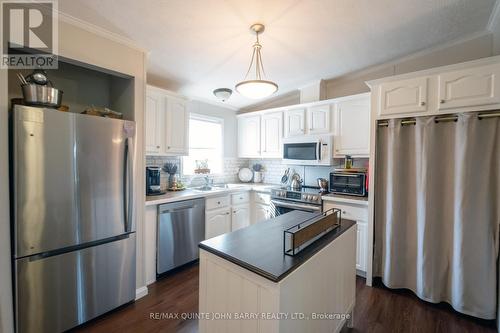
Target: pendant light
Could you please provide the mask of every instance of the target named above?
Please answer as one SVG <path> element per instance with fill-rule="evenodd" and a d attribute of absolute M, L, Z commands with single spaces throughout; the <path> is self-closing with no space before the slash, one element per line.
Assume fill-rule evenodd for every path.
<path fill-rule="evenodd" d="M 261 49 L 262 47 L 259 42 L 259 34 L 264 32 L 265 26 L 258 23 L 253 25 L 249 28 L 256 33 L 256 41 L 253 46 L 253 51 L 250 65 L 243 81 L 236 84 L 235 88 L 239 93 L 248 98 L 257 99 L 268 97 L 278 90 L 278 85 L 272 81 L 264 80 L 265 74 L 261 54 Z M 255 79 L 247 79 L 252 70 L 255 66 Z"/>

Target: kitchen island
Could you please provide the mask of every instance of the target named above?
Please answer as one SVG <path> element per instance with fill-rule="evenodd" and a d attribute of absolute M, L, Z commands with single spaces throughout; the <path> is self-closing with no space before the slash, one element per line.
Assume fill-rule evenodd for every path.
<path fill-rule="evenodd" d="M 341 225 L 315 242 L 295 256 L 288 256 L 283 253 L 283 231 L 288 228 L 317 215 L 300 211 L 293 211 L 268 221 L 200 242 L 200 332 L 338 332 L 346 322 L 352 321 L 352 310 L 355 302 L 356 248 L 356 235 L 355 222 L 348 220 L 342 220 Z"/>

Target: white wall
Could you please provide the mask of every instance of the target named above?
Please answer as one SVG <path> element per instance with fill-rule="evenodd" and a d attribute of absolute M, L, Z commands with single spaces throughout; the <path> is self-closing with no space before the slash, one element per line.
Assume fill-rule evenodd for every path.
<path fill-rule="evenodd" d="M 447 65 L 468 61 L 494 55 L 493 48 L 493 34 L 487 32 L 477 36 L 427 50 L 399 59 L 393 61 L 389 63 L 375 66 L 353 73 L 348 74 L 338 78 L 331 79 L 326 82 L 327 90 L 327 99 L 367 92 L 369 92 L 369 88 L 364 82 L 370 80 L 437 67 Z"/>
<path fill-rule="evenodd" d="M 134 77 L 134 113 L 133 118 L 137 124 L 136 137 L 136 159 L 135 190 L 136 194 L 135 207 L 135 218 L 137 229 L 137 288 L 145 286 L 144 269 L 143 233 L 145 188 L 144 181 L 143 116 L 144 118 L 146 56 L 143 51 L 125 44 L 112 38 L 103 37 L 102 33 L 90 27 L 86 27 L 78 23 L 74 24 L 60 14 L 59 31 L 59 54 L 64 57 L 95 66 L 108 69 Z M 11 255 L 9 240 L 10 239 L 8 183 L 7 116 L 8 111 L 7 107 L 7 71 L 2 71 L 0 79 L 0 201 L 0 332 L 10 333 L 12 329 L 12 313 L 10 261 Z"/>
<path fill-rule="evenodd" d="M 9 209 L 9 181 L 8 170 L 9 166 L 8 149 L 8 110 L 7 87 L 7 70 L 1 69 L 0 72 L 0 332 L 7 333 L 13 332 L 13 318 L 11 272 L 10 226 Z"/>
<path fill-rule="evenodd" d="M 261 110 L 280 107 L 298 104 L 300 104 L 300 90 L 295 90 L 277 97 L 271 98 L 255 104 L 239 109 L 237 113 L 243 113 Z"/>
<path fill-rule="evenodd" d="M 212 104 L 206 103 L 201 101 L 191 100 L 189 103 L 189 109 L 190 113 L 195 113 L 215 117 L 222 118 L 224 121 L 224 158 L 233 157 L 237 157 L 237 144 L 236 140 L 237 136 L 237 126 L 236 111 L 231 109 L 226 108 Z"/>

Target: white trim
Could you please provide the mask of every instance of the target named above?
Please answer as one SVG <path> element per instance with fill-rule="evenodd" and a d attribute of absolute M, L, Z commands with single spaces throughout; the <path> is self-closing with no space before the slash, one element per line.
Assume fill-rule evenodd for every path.
<path fill-rule="evenodd" d="M 224 123 L 224 119 L 220 117 L 207 115 L 199 113 L 193 112 L 192 111 L 189 115 L 189 118 L 192 119 L 198 120 L 215 123 L 223 125 L 222 126 L 222 130 L 224 129 L 223 127 Z"/>
<path fill-rule="evenodd" d="M 494 7 L 489 18 L 489 20 L 486 28 L 489 32 L 493 32 L 496 25 L 499 24 L 500 16 L 500 0 L 497 0 L 495 3 Z"/>
<path fill-rule="evenodd" d="M 148 295 L 148 288 L 147 286 L 143 286 L 141 287 L 136 289 L 136 295 L 135 300 L 137 300 Z"/>
<path fill-rule="evenodd" d="M 87 31 L 106 38 L 118 43 L 125 45 L 131 48 L 150 55 L 150 51 L 144 47 L 140 46 L 137 42 L 131 39 L 110 31 L 98 26 L 58 10 L 59 20 L 64 22 L 75 26 Z"/>
<path fill-rule="evenodd" d="M 165 94 L 169 95 L 171 97 L 179 98 L 183 99 L 187 101 L 189 100 L 187 97 L 167 89 L 162 88 L 148 84 L 147 83 L 146 88 L 147 90 L 151 90 Z"/>
<path fill-rule="evenodd" d="M 215 101 L 208 98 L 194 96 L 189 99 L 194 102 L 199 102 L 209 104 L 218 107 L 227 109 L 235 112 L 239 111 L 239 108 L 226 104 L 222 102 Z M 234 90 L 233 93 L 234 95 Z"/>

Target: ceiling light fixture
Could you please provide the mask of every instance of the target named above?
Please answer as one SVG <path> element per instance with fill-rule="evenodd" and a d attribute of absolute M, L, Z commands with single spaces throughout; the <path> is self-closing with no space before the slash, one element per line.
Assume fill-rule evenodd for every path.
<path fill-rule="evenodd" d="M 259 34 L 264 32 L 265 26 L 258 23 L 253 25 L 249 28 L 256 34 L 256 41 L 253 46 L 253 52 L 250 65 L 243 81 L 236 84 L 235 88 L 239 93 L 248 98 L 257 99 L 270 96 L 278 90 L 278 85 L 272 81 L 264 80 L 265 74 L 261 54 L 261 50 L 262 46 L 259 42 Z M 248 76 L 253 68 L 251 67 L 255 67 L 255 79 L 247 80 Z M 255 61 L 255 65 L 253 65 Z"/>
<path fill-rule="evenodd" d="M 228 99 L 229 99 L 232 94 L 232 90 L 228 88 L 218 88 L 213 91 L 213 94 L 219 99 L 223 102 L 224 102 Z"/>

